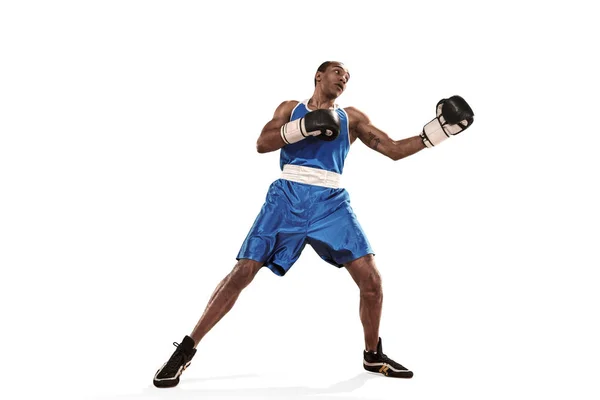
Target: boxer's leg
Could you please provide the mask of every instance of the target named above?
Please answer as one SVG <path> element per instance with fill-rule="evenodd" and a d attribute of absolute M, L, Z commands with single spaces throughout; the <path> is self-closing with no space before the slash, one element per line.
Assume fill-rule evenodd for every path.
<path fill-rule="evenodd" d="M 370 254 L 347 263 L 345 266 L 348 271 L 358 286 L 360 291 L 360 317 L 363 327 L 365 339 L 365 349 L 369 351 L 376 351 L 379 335 L 379 330 L 381 315 L 383 296 L 381 277 L 376 267 L 373 255 Z"/>
<path fill-rule="evenodd" d="M 177 348 L 166 363 L 156 373 L 153 380 L 155 386 L 164 388 L 176 386 L 179 382 L 179 378 L 183 371 L 191 364 L 191 360 L 196 352 L 195 348 L 204 335 L 213 328 L 234 305 L 242 290 L 249 285 L 264 263 L 247 259 L 240 259 L 233 269 L 219 284 L 213 293 L 203 314 L 199 320 L 190 336 L 185 336 L 181 344 L 173 343 Z"/>
<path fill-rule="evenodd" d="M 364 331 L 366 349 L 363 353 L 363 365 L 366 370 L 372 372 L 380 373 L 390 377 L 409 378 L 413 377 L 413 372 L 391 359 L 382 352 L 382 342 L 379 336 L 379 327 L 381 315 L 383 295 L 381 278 L 375 264 L 373 255 L 368 255 L 349 262 L 345 265 L 350 274 L 359 287 L 360 293 L 360 316 Z"/>

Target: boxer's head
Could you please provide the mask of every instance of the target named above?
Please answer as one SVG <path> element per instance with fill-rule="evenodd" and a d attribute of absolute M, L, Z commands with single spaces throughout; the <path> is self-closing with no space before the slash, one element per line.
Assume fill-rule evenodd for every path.
<path fill-rule="evenodd" d="M 348 70 L 341 62 L 333 61 L 326 61 L 319 66 L 315 75 L 314 81 L 315 87 L 320 83 L 326 85 L 325 90 L 328 89 L 336 93 L 336 97 L 342 94 L 350 77 Z"/>

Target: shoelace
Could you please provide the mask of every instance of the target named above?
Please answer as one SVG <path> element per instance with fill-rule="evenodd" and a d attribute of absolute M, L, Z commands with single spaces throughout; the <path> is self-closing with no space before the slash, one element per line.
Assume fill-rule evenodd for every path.
<path fill-rule="evenodd" d="M 391 365 L 397 368 L 406 369 L 405 367 L 398 363 L 392 360 L 386 355 L 382 353 L 381 354 L 382 361 L 386 362 L 386 363 Z"/>
<path fill-rule="evenodd" d="M 185 362 L 183 352 L 177 349 L 168 361 L 166 366 L 164 367 L 163 372 L 167 375 L 174 375 Z M 180 344 L 174 341 L 173 344 L 178 349 Z"/>

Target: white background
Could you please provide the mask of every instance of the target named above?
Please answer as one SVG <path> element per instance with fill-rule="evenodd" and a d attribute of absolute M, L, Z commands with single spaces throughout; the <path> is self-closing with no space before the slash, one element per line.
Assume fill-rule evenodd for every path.
<path fill-rule="evenodd" d="M 2 398 L 76 398 L 121 399 L 158 398 L 415 399 L 598 398 L 599 351 L 598 304 L 598 143 L 598 21 L 588 2 L 512 1 L 489 4 L 475 1 L 365 2 L 302 1 L 293 2 L 73 1 L 5 1 L 0 7 L 0 290 L 2 313 L 0 372 Z M 357 142 L 347 158 L 343 179 L 354 208 L 377 254 L 385 295 L 381 333 L 386 353 L 416 372 L 412 380 L 392 380 L 362 371 L 363 334 L 358 315 L 358 290 L 348 274 L 321 261 L 309 246 L 284 279 L 263 268 L 232 310 L 203 340 L 179 387 L 167 391 L 152 388 L 151 377 L 174 350 L 171 344 L 191 332 L 215 286 L 232 269 L 237 252 L 263 202 L 268 185 L 279 175 L 278 153 L 257 154 L 255 140 L 281 100 L 307 98 L 312 94 L 314 71 L 325 60 L 342 60 L 352 75 L 339 104 L 360 108 L 395 140 L 415 135 L 433 116 L 438 99 L 460 93 L 476 113 L 474 127 L 441 145 L 395 163 Z"/>

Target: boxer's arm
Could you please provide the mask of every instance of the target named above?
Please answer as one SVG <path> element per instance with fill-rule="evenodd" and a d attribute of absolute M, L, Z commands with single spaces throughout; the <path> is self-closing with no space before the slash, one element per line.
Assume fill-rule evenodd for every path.
<path fill-rule="evenodd" d="M 426 148 L 421 137 L 418 135 L 400 140 L 393 140 L 384 132 L 373 125 L 367 115 L 352 107 L 346 108 L 349 118 L 350 134 L 359 139 L 370 148 L 394 160 L 400 160 Z"/>
<path fill-rule="evenodd" d="M 284 101 L 276 109 L 272 119 L 264 126 L 256 144 L 257 151 L 260 153 L 265 153 L 277 150 L 281 148 L 286 144 L 281 135 L 281 127 L 290 121 L 291 114 L 294 108 L 298 103 L 298 101 Z"/>

